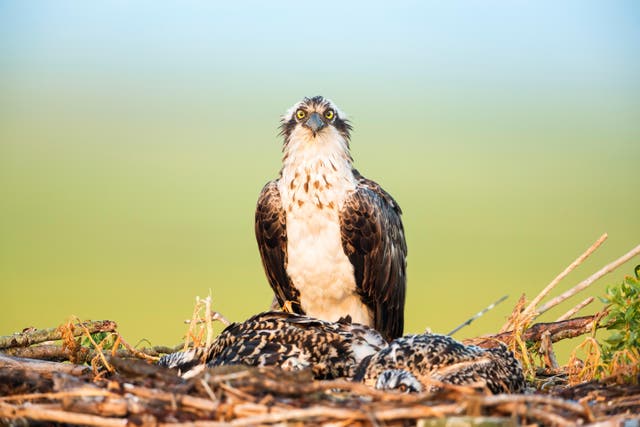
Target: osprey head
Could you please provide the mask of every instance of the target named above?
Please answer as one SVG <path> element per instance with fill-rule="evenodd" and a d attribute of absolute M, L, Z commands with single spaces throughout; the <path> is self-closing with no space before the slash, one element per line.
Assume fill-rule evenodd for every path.
<path fill-rule="evenodd" d="M 375 387 L 381 390 L 394 390 L 405 393 L 418 393 L 423 391 L 423 386 L 412 373 L 402 369 L 390 369 L 384 371 L 378 376 Z"/>
<path fill-rule="evenodd" d="M 285 144 L 287 144 L 293 139 L 301 139 L 310 142 L 318 142 L 325 137 L 340 136 L 348 145 L 351 127 L 342 112 L 337 108 L 333 102 L 320 96 L 316 96 L 311 98 L 305 98 L 290 108 L 281 119 L 281 133 L 285 139 Z"/>

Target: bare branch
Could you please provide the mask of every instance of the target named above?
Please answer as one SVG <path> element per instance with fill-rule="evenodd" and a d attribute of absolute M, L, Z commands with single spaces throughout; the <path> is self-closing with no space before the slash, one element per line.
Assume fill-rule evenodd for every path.
<path fill-rule="evenodd" d="M 0 354 L 0 368 L 5 369 L 16 369 L 36 372 L 47 378 L 52 378 L 53 373 L 60 372 L 76 376 L 83 375 L 90 371 L 89 367 L 72 364 L 64 364 L 60 363 L 10 357 Z"/>
<path fill-rule="evenodd" d="M 607 233 L 605 233 L 582 254 L 577 258 L 556 277 L 536 296 L 522 312 L 523 315 L 533 313 L 536 307 L 545 296 L 549 294 L 549 292 L 555 288 L 559 282 L 578 266 L 588 258 L 608 237 Z M 513 328 L 514 326 L 512 319 L 509 319 L 501 329 L 501 333 Z"/>
<path fill-rule="evenodd" d="M 588 305 L 592 303 L 595 299 L 595 298 L 591 296 L 580 303 L 568 311 L 557 319 L 556 321 L 561 321 L 566 320 L 572 317 L 583 308 Z"/>
<path fill-rule="evenodd" d="M 30 329 L 23 332 L 7 336 L 0 337 L 0 349 L 15 347 L 23 347 L 43 342 L 61 340 L 63 337 L 60 328 L 51 328 L 47 329 Z M 73 336 L 82 336 L 84 332 L 83 327 L 91 334 L 102 332 L 112 332 L 116 330 L 117 326 L 116 322 L 107 320 L 101 321 L 84 322 L 73 325 Z"/>
<path fill-rule="evenodd" d="M 472 323 L 472 322 L 480 317 L 490 310 L 492 309 L 502 302 L 508 298 L 508 295 L 505 295 L 499 299 L 482 310 L 455 328 L 450 332 L 446 335 L 452 335 L 464 327 Z"/>
<path fill-rule="evenodd" d="M 585 289 L 597 280 L 607 274 L 613 271 L 620 266 L 628 261 L 632 258 L 640 253 L 640 244 L 621 257 L 606 265 L 592 275 L 561 295 L 548 302 L 537 310 L 538 316 L 543 313 L 581 291 Z"/>

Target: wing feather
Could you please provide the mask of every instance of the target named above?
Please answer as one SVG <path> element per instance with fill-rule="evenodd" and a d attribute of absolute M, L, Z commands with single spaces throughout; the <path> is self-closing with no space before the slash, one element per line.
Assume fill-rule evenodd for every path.
<path fill-rule="evenodd" d="M 283 208 L 280 195 L 276 181 L 270 181 L 265 185 L 258 199 L 255 216 L 255 233 L 264 269 L 270 284 L 281 307 L 285 307 L 285 304 L 298 314 L 305 314 L 300 305 L 299 291 L 294 287 L 286 271 L 287 257 L 287 247 L 286 214 Z"/>
<path fill-rule="evenodd" d="M 404 324 L 404 310 L 406 286 L 406 261 L 407 249 L 401 217 L 401 210 L 395 200 L 376 183 L 363 177 L 354 170 L 358 183 L 355 190 L 346 200 L 340 214 L 343 249 L 353 265 L 356 284 L 363 301 L 372 311 L 374 318 L 374 327 L 388 339 L 393 339 L 402 335 Z"/>

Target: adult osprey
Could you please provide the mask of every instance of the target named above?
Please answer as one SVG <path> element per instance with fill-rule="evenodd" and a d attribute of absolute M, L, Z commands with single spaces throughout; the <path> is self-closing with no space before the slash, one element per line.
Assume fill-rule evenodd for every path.
<path fill-rule="evenodd" d="M 258 200 L 255 219 L 255 232 L 264 268 L 279 305 L 299 314 L 304 314 L 329 321 L 335 321 L 349 314 L 354 322 L 372 326 L 388 340 L 403 335 L 406 278 L 406 246 L 400 208 L 393 198 L 376 183 L 363 177 L 353 166 L 349 148 L 351 126 L 343 114 L 330 100 L 317 96 L 297 103 L 282 117 L 281 133 L 284 138 L 282 170 L 278 179 L 268 182 L 263 189 Z"/>

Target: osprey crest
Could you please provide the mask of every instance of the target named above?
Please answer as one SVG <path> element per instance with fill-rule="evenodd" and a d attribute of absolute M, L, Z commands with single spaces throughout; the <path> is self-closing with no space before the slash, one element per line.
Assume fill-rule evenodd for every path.
<path fill-rule="evenodd" d="M 267 183 L 260 194 L 255 215 L 255 232 L 264 268 L 279 305 L 299 314 L 303 314 L 334 322 L 348 314 L 355 322 L 375 327 L 387 340 L 399 337 L 403 333 L 406 280 L 406 246 L 400 208 L 393 198 L 376 183 L 363 177 L 353 166 L 349 148 L 351 126 L 343 114 L 330 100 L 317 96 L 297 103 L 282 117 L 281 134 L 284 138 L 282 167 L 279 178 Z"/>

